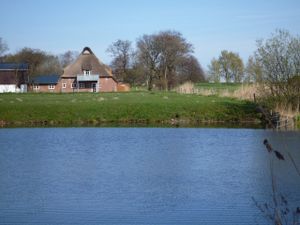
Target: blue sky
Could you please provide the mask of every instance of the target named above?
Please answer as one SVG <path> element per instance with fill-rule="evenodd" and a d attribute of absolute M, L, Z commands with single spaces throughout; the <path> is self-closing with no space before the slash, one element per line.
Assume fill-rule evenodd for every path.
<path fill-rule="evenodd" d="M 245 60 L 252 54 L 256 47 L 256 39 L 268 38 L 276 28 L 287 29 L 294 35 L 300 34 L 300 0 L 294 0 L 191 0 L 80 0 L 0 0 L 1 5 L 0 22 L 0 35 L 8 44 L 11 53 L 23 47 L 29 47 L 43 50 L 55 54 L 59 54 L 69 50 L 81 51 L 84 46 L 89 46 L 103 62 L 109 63 L 111 59 L 105 50 L 114 41 L 118 39 L 128 40 L 135 42 L 137 38 L 145 34 L 150 34 L 164 30 L 175 30 L 181 32 L 186 39 L 194 45 L 194 54 L 205 69 L 212 58 L 218 56 L 223 49 L 237 52 Z"/>

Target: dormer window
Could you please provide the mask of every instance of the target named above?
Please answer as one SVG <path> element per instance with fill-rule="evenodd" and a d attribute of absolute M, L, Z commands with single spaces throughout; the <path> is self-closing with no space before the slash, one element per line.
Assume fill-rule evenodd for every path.
<path fill-rule="evenodd" d="M 84 70 L 83 73 L 85 75 L 91 75 L 91 71 L 89 70 Z"/>

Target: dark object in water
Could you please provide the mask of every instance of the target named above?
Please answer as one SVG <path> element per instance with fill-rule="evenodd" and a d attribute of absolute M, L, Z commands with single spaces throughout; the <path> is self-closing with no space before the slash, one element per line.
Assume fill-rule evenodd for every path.
<path fill-rule="evenodd" d="M 300 207 L 297 207 L 296 212 L 298 214 L 300 214 Z"/>
<path fill-rule="evenodd" d="M 273 150 L 273 149 L 271 145 L 268 141 L 267 139 L 264 139 L 263 143 L 266 147 L 266 148 L 270 154 Z M 276 156 L 279 160 L 285 160 L 284 156 L 279 152 L 275 150 L 274 151 L 274 152 Z"/>
<path fill-rule="evenodd" d="M 274 152 L 275 152 L 276 157 L 280 160 L 285 160 L 283 155 L 279 152 L 275 150 Z"/>
<path fill-rule="evenodd" d="M 273 150 L 271 145 L 269 143 L 267 139 L 265 139 L 263 143 L 266 147 L 268 151 L 268 152 L 272 152 L 272 150 Z"/>

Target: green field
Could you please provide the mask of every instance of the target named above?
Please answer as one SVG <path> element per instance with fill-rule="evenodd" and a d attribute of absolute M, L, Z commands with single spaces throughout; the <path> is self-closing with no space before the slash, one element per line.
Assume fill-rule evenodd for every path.
<path fill-rule="evenodd" d="M 124 125 L 133 126 L 137 125 L 170 126 L 174 125 L 195 126 L 205 123 L 211 124 L 216 123 L 234 123 L 238 124 L 243 123 L 248 123 L 252 124 L 260 122 L 259 117 L 255 110 L 256 106 L 252 103 L 229 98 L 224 98 L 213 96 L 185 95 L 172 92 L 130 92 L 126 93 L 103 93 L 99 94 L 89 93 L 61 94 L 35 94 L 31 93 L 23 94 L 0 94 L 0 125 L 5 126 L 80 126 L 93 125 L 97 126 L 106 125 Z"/>

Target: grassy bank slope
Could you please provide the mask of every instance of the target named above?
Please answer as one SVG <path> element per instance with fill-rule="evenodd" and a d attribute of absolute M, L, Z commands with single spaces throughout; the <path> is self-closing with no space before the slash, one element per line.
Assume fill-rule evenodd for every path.
<path fill-rule="evenodd" d="M 103 93 L 99 94 L 87 93 L 65 94 L 0 94 L 0 123 L 3 126 L 23 126 L 56 125 L 63 126 L 82 125 L 121 124 L 127 124 L 131 125 L 140 124 L 163 124 L 167 125 L 179 123 L 189 125 L 195 125 L 202 122 L 258 122 L 258 115 L 255 111 L 255 104 L 248 102 L 234 99 L 211 96 L 207 97 L 194 95 L 183 95 L 175 93 L 155 92 L 131 92 L 127 93 Z"/>

